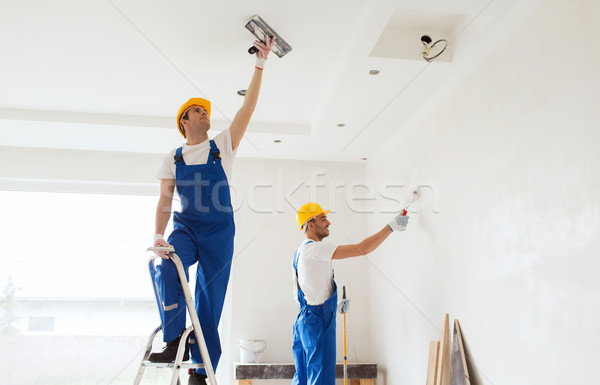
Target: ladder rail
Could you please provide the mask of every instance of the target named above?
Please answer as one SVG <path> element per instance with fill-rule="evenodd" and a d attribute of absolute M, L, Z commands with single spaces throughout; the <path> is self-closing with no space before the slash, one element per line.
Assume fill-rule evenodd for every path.
<path fill-rule="evenodd" d="M 176 267 L 181 281 L 185 299 L 188 310 L 197 342 L 199 345 L 201 355 L 206 373 L 211 385 L 217 385 L 216 379 L 206 344 L 197 313 L 196 313 L 193 299 L 187 280 L 183 265 L 179 257 L 173 252 L 168 255 L 174 263 Z"/>
<path fill-rule="evenodd" d="M 215 374 L 199 320 L 198 315 L 196 314 L 194 301 L 181 260 L 174 252 L 170 252 L 168 255 L 175 265 L 181 283 L 185 301 L 192 324 L 183 333 L 179 345 L 177 354 L 174 362 L 170 363 L 150 363 L 147 359 L 151 351 L 154 339 L 159 331 L 162 329 L 162 323 L 154 330 L 149 339 L 135 380 L 133 385 L 139 385 L 144 373 L 146 367 L 150 366 L 157 367 L 173 367 L 173 372 L 171 380 L 171 385 L 175 385 L 179 383 L 179 372 L 182 367 L 191 368 L 204 368 L 211 385 L 217 385 Z M 193 331 L 200 350 L 203 363 L 194 364 L 182 363 L 183 356 L 185 352 L 185 345 L 188 335 Z M 161 301 L 158 286 L 156 282 L 156 267 L 155 260 L 162 257 L 158 255 L 152 255 L 149 259 L 148 264 L 152 281 L 153 290 L 160 315 L 160 320 L 164 319 L 164 306 Z"/>
<path fill-rule="evenodd" d="M 141 363 L 134 381 L 134 385 L 139 385 L 143 376 L 145 371 L 145 367 L 144 362 L 147 358 L 149 355 L 151 351 L 154 339 L 158 332 L 162 329 L 162 325 L 159 325 L 153 332 L 148 339 L 144 353 L 142 359 L 142 363 Z"/>

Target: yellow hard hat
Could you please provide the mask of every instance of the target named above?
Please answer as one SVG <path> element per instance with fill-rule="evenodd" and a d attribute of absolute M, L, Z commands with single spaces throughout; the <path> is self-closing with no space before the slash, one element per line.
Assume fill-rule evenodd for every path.
<path fill-rule="evenodd" d="M 190 106 L 194 105 L 198 105 L 204 108 L 207 112 L 209 119 L 211 114 L 211 104 L 208 100 L 201 98 L 191 98 L 185 103 L 181 106 L 178 112 L 177 117 L 177 127 L 182 135 L 185 137 L 185 135 L 181 127 L 180 123 L 181 117 Z"/>
<path fill-rule="evenodd" d="M 320 205 L 314 202 L 309 202 L 300 207 L 300 208 L 297 212 L 296 218 L 301 230 L 302 230 L 307 221 L 321 214 L 327 214 L 331 212 L 331 210 L 323 210 Z"/>

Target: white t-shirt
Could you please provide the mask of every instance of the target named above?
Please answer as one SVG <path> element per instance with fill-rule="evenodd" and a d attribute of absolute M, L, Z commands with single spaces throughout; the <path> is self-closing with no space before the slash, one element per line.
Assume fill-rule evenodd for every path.
<path fill-rule="evenodd" d="M 310 241 L 312 240 L 304 240 L 298 250 L 298 260 L 297 264 L 298 276 L 298 281 L 296 281 L 296 273 L 292 268 L 294 284 L 294 297 L 297 302 L 297 282 L 298 282 L 306 300 L 309 305 L 320 305 L 330 298 L 334 291 L 332 257 L 338 245 L 329 243 Z"/>
<path fill-rule="evenodd" d="M 231 184 L 232 165 L 237 149 L 232 150 L 232 141 L 229 128 L 214 137 L 215 144 L 220 149 L 221 164 L 227 177 L 229 184 Z M 197 145 L 191 145 L 183 144 L 182 153 L 186 165 L 206 164 L 208 159 L 210 147 L 209 139 Z M 173 149 L 170 153 L 165 156 L 157 175 L 157 179 L 176 179 L 176 166 L 174 161 L 174 157 L 177 149 Z"/>

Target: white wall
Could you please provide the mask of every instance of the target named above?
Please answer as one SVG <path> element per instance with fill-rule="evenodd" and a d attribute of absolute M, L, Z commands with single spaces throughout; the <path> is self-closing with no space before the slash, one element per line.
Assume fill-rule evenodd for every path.
<path fill-rule="evenodd" d="M 377 182 L 395 175 L 413 185 L 426 184 L 433 186 L 434 214 L 431 204 L 432 192 L 424 189 L 406 233 L 387 243 L 371 256 L 370 281 L 372 359 L 381 365 L 381 384 L 425 384 L 429 340 L 438 340 L 444 314 L 459 320 L 484 384 L 560 384 L 592 382 L 599 355 L 594 343 L 600 339 L 600 285 L 597 278 L 600 267 L 600 171 L 598 89 L 600 82 L 600 56 L 598 48 L 600 5 L 595 1 L 551 1 L 522 3 L 483 49 L 464 65 L 463 76 L 454 82 L 389 146 L 384 156 L 369 165 L 367 174 Z M 373 216 L 369 231 L 377 229 L 380 216 Z"/>

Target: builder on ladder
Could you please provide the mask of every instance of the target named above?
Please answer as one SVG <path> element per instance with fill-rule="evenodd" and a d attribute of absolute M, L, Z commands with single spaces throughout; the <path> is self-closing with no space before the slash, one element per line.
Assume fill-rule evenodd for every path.
<path fill-rule="evenodd" d="M 211 102 L 201 98 L 193 98 L 181 106 L 177 116 L 178 129 L 187 141 L 182 147 L 173 150 L 166 156 L 157 177 L 161 180 L 161 191 L 156 214 L 156 228 L 154 246 L 173 246 L 187 273 L 190 266 L 198 261 L 195 297 L 196 310 L 205 339 L 212 365 L 216 369 L 221 353 L 220 341 L 217 329 L 221 315 L 230 273 L 230 266 L 233 255 L 235 228 L 230 196 L 229 183 L 234 156 L 248 125 L 257 103 L 264 65 L 274 40 L 268 38 L 264 44 L 257 40 L 254 45 L 258 50 L 254 73 L 242 106 L 235 116 L 229 128 L 210 140 L 207 133 L 210 128 Z M 156 252 L 164 258 L 157 268 L 156 279 L 164 309 L 162 323 L 165 346 L 163 351 L 150 354 L 149 360 L 155 362 L 174 362 L 181 334 L 186 329 L 186 307 L 181 285 L 174 263 L 167 257 L 166 252 Z M 181 200 L 181 211 L 173 214 L 173 231 L 166 241 L 163 235 L 169 220 L 175 187 Z M 190 373 L 189 384 L 206 384 L 206 373 L 202 368 Z M 191 338 L 190 345 L 193 363 L 202 362 L 198 344 Z M 190 359 L 186 348 L 184 360 Z"/>
<path fill-rule="evenodd" d="M 366 255 L 376 249 L 392 232 L 405 230 L 409 218 L 401 213 L 378 232 L 356 244 L 338 245 L 320 241 L 329 236 L 329 221 L 326 216 L 331 210 L 324 210 L 317 203 L 308 202 L 297 211 L 296 219 L 300 229 L 304 230 L 305 238 L 295 253 L 292 266 L 293 272 L 295 298 L 301 307 L 293 328 L 293 352 L 296 371 L 291 385 L 335 385 L 336 349 L 336 324 L 337 290 L 333 275 L 332 260 Z M 343 300 L 340 305 L 343 311 L 348 311 L 349 300 Z"/>

